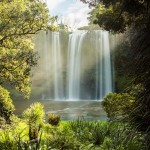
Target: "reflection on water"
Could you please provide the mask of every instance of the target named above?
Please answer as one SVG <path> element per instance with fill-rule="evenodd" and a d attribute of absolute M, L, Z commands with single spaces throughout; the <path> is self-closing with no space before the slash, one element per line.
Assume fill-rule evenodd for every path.
<path fill-rule="evenodd" d="M 54 101 L 46 100 L 44 101 L 39 101 L 37 102 L 41 102 L 44 106 L 46 114 L 50 113 L 54 113 L 60 115 L 62 120 L 72 120 L 80 118 L 80 119 L 91 120 L 91 121 L 98 120 L 105 120 L 107 119 L 106 114 L 102 108 L 101 103 L 98 101 Z M 14 102 L 16 109 L 15 113 L 17 114 L 21 114 L 24 109 L 26 109 L 32 103 L 36 101 L 28 100 L 29 101 L 24 100 L 18 101 L 20 100 Z"/>

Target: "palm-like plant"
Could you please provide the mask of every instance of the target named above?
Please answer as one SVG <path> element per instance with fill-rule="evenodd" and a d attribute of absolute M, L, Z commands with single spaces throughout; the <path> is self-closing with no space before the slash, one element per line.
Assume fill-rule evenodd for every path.
<path fill-rule="evenodd" d="M 38 134 L 40 130 L 41 126 L 41 124 L 45 115 L 44 111 L 43 106 L 41 103 L 37 102 L 32 104 L 31 104 L 29 108 L 24 111 L 23 114 L 24 118 L 26 119 L 29 126 L 29 138 L 30 140 L 34 140 L 38 138 Z"/>

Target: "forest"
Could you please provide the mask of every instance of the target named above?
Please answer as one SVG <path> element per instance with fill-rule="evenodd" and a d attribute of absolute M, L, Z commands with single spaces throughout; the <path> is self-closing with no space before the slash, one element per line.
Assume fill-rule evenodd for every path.
<path fill-rule="evenodd" d="M 18 97 L 30 101 L 30 95 L 32 98 L 32 69 L 38 65 L 39 59 L 39 55 L 35 49 L 35 37 L 43 31 L 47 36 L 49 32 L 62 32 L 62 42 L 66 42 L 66 34 L 70 33 L 69 27 L 61 22 L 59 25 L 55 25 L 58 20 L 58 16 L 51 15 L 48 9 L 46 2 L 39 0 L 0 0 L 0 88 L 0 149 L 3 150 L 150 150 L 150 60 L 150 55 L 149 51 L 150 47 L 150 4 L 149 0 L 79 0 L 83 3 L 87 4 L 90 9 L 88 20 L 89 20 L 88 26 L 79 27 L 79 30 L 88 30 L 86 31 L 97 30 L 107 31 L 113 35 L 123 39 L 116 45 L 111 53 L 113 57 L 115 72 L 114 91 L 107 94 L 99 104 L 99 107 L 102 107 L 107 116 L 106 120 L 97 120 L 93 121 L 80 118 L 73 120 L 63 120 L 59 114 L 49 113 L 45 112 L 44 105 L 38 101 L 33 103 L 19 115 L 14 114 L 15 108 L 14 101 L 16 93 L 22 95 Z M 88 80 L 87 90 L 93 86 L 95 70 L 92 68 L 84 80 Z M 93 92 L 97 89 L 93 87 Z M 34 93 L 39 94 L 39 90 Z M 84 48 L 89 47 L 85 44 Z"/>

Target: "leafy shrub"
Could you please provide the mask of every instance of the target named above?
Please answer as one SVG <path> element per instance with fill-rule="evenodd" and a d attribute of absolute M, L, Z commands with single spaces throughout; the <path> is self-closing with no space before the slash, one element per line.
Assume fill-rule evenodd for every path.
<path fill-rule="evenodd" d="M 0 117 L 0 128 L 3 128 L 4 127 L 6 122 L 4 118 L 2 117 Z"/>
<path fill-rule="evenodd" d="M 10 121 L 10 117 L 13 113 L 13 112 L 15 109 L 14 105 L 12 103 L 12 99 L 11 99 L 8 91 L 1 86 L 0 87 L 0 117 L 3 117 L 8 123 Z"/>
<path fill-rule="evenodd" d="M 102 101 L 102 105 L 107 114 L 108 118 L 111 120 L 119 119 L 123 119 L 127 118 L 130 113 L 132 110 L 133 105 L 135 101 L 135 97 L 134 97 L 127 93 L 118 93 L 120 94 L 115 93 L 111 93 L 107 95 L 104 99 L 104 101 Z"/>
<path fill-rule="evenodd" d="M 23 114 L 24 118 L 26 119 L 29 126 L 29 138 L 30 140 L 34 140 L 38 138 L 38 134 L 40 130 L 41 126 L 42 122 L 43 124 L 43 119 L 45 114 L 44 112 L 43 105 L 40 103 L 36 102 L 36 103 L 31 104 L 29 108 L 24 111 Z"/>
<path fill-rule="evenodd" d="M 28 141 L 28 131 L 27 124 L 22 120 L 18 124 L 14 124 L 14 128 L 12 125 L 8 125 L 9 127 L 2 130 L 0 130 L 0 149 L 13 150 L 19 150 L 24 149 L 28 150 L 33 149 L 39 149 L 46 150 L 50 149 L 73 150 L 146 150 L 147 148 L 145 143 L 144 145 L 144 136 L 146 135 L 142 135 L 139 131 L 138 133 L 135 129 L 132 129 L 130 125 L 126 123 L 114 122 L 91 122 L 83 120 L 78 120 L 67 122 L 61 122 L 59 126 L 53 126 L 53 127 L 47 123 L 45 127 L 43 125 L 41 129 L 45 128 L 42 133 L 43 134 L 40 134 L 38 142 L 32 141 Z M 81 125 L 80 129 L 80 126 L 77 125 Z"/>
<path fill-rule="evenodd" d="M 37 102 L 32 104 L 31 104 L 29 108 L 24 111 L 23 114 L 24 118 L 27 119 L 28 123 L 30 124 L 34 124 L 42 122 L 45 114 L 44 111 L 43 107 L 44 109 L 44 107 L 41 103 Z"/>
<path fill-rule="evenodd" d="M 49 115 L 48 113 L 48 123 L 55 126 L 59 124 L 60 120 L 61 120 L 59 115 L 54 114 L 50 113 Z"/>
<path fill-rule="evenodd" d="M 79 149 L 81 143 L 80 143 L 74 135 L 74 132 L 68 127 L 70 126 L 63 126 L 61 127 L 54 127 L 53 130 L 52 136 L 49 140 L 49 145 L 51 148 L 52 149 L 70 150 L 75 150 Z"/>
<path fill-rule="evenodd" d="M 108 149 L 113 150 L 140 150 L 146 148 L 144 144 L 144 135 L 141 134 L 132 129 L 130 125 L 126 123 L 116 122 L 90 122 L 83 120 L 76 120 L 74 121 L 70 121 L 70 127 L 78 141 L 82 142 L 82 148 L 85 149 L 89 147 L 90 150 L 97 150 L 95 149 L 106 150 Z M 88 145 L 88 147 L 84 146 L 87 145 Z"/>
<path fill-rule="evenodd" d="M 92 140 L 92 134 L 90 132 L 92 129 L 92 122 L 90 122 L 83 120 L 78 119 L 76 120 L 70 121 L 70 127 L 73 132 L 74 130 L 75 136 L 81 141 L 85 141 L 83 142 L 90 141 Z"/>
<path fill-rule="evenodd" d="M 96 122 L 92 124 L 94 125 L 93 126 L 91 132 L 92 130 L 91 134 L 92 132 L 92 141 L 94 145 L 101 145 L 103 142 L 105 138 L 106 134 L 106 131 L 108 130 L 104 130 L 104 128 L 102 124 L 103 123 L 97 122 Z"/>
<path fill-rule="evenodd" d="M 70 121 L 70 126 L 71 128 L 74 132 L 76 137 L 81 141 L 94 144 L 95 145 L 101 145 L 99 144 L 103 143 L 104 137 L 105 139 L 106 133 L 107 131 L 105 127 L 106 127 L 106 124 L 101 122 L 91 122 L 83 120 L 77 119 L 79 120 Z"/>
<path fill-rule="evenodd" d="M 139 132 L 138 132 L 129 125 L 130 124 L 125 123 L 115 122 L 111 122 L 108 127 L 107 129 L 108 133 L 105 138 L 103 142 L 100 147 L 101 147 L 102 150 L 108 149 L 115 150 L 139 150 L 146 149 L 146 145 L 144 143 L 144 135 L 143 135 Z"/>

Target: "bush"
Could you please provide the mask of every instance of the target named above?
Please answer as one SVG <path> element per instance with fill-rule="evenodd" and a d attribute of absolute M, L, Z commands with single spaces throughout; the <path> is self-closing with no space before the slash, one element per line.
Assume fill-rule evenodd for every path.
<path fill-rule="evenodd" d="M 57 126 L 59 124 L 60 120 L 61 120 L 59 115 L 54 114 L 50 113 L 49 115 L 48 113 L 48 123 L 52 125 Z"/>
<path fill-rule="evenodd" d="M 107 114 L 108 118 L 111 120 L 122 119 L 126 119 L 128 117 L 132 110 L 133 105 L 135 101 L 135 97 L 134 97 L 127 93 L 118 93 L 120 94 L 115 93 L 111 93 L 107 95 L 104 99 L 104 101 L 102 101 L 102 105 Z"/>
<path fill-rule="evenodd" d="M 70 128 L 74 131 L 75 135 L 75 137 L 76 137 L 81 141 L 85 143 L 86 142 L 88 142 L 92 140 L 92 137 L 91 130 L 93 130 L 93 123 L 88 121 L 78 119 L 76 120 L 70 121 Z"/>
<path fill-rule="evenodd" d="M 6 122 L 4 118 L 2 117 L 0 117 L 0 128 L 3 128 L 4 127 Z"/>
<path fill-rule="evenodd" d="M 30 124 L 36 124 L 42 122 L 43 119 L 45 114 L 43 108 L 44 106 L 40 103 L 36 102 L 36 103 L 31 104 L 29 108 L 24 111 L 23 114 L 24 118 L 27 119 L 29 125 Z"/>
<path fill-rule="evenodd" d="M 81 143 L 78 140 L 77 142 L 77 138 L 74 135 L 73 131 L 68 127 L 70 126 L 57 126 L 59 127 L 54 127 L 53 129 L 52 136 L 49 140 L 49 142 L 48 142 L 51 149 L 69 150 L 78 150 L 80 146 Z"/>
<path fill-rule="evenodd" d="M 84 142 L 91 143 L 94 145 L 99 145 L 103 142 L 106 135 L 107 129 L 107 124 L 103 123 L 105 122 L 101 122 L 95 121 L 97 122 L 91 122 L 83 120 L 81 120 L 77 119 L 79 120 L 70 121 L 70 128 L 74 131 L 75 135 L 79 140 L 80 141 L 84 141 L 82 142 L 86 143 Z"/>
<path fill-rule="evenodd" d="M 91 122 L 83 120 L 76 120 L 70 122 L 70 127 L 71 129 L 74 133 L 74 137 L 83 144 L 82 147 L 83 145 L 82 149 L 97 150 L 95 149 L 102 150 L 137 150 L 146 149 L 146 145 L 144 145 L 144 135 L 132 129 L 130 125 L 126 123 L 116 122 Z M 87 145 L 89 146 L 89 148 L 84 146 Z"/>
<path fill-rule="evenodd" d="M 3 117 L 8 123 L 10 121 L 10 117 L 13 113 L 13 112 L 15 109 L 14 105 L 12 103 L 12 99 L 11 99 L 8 91 L 1 86 L 0 87 L 0 117 Z"/>
<path fill-rule="evenodd" d="M 102 150 L 110 149 L 113 150 L 146 150 L 147 148 L 145 144 L 144 143 L 144 135 L 143 135 L 139 132 L 138 132 L 129 125 L 131 124 L 126 123 L 114 122 L 110 122 L 107 131 L 107 135 L 106 135 L 104 140 L 100 147 L 101 149 Z"/>
<path fill-rule="evenodd" d="M 42 104 L 37 102 L 38 103 L 35 103 L 31 104 L 29 108 L 24 111 L 23 114 L 24 117 L 27 121 L 28 126 L 29 124 L 29 138 L 30 140 L 34 140 L 38 138 L 39 130 L 40 132 L 41 124 L 43 123 L 43 119 L 45 114 L 44 111 L 43 106 Z"/>

